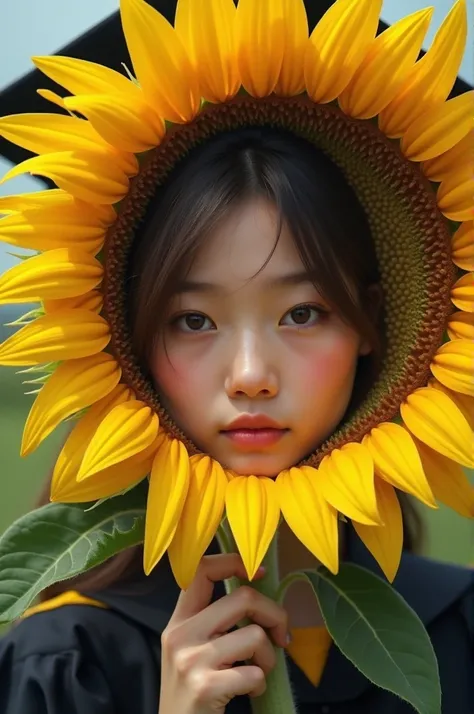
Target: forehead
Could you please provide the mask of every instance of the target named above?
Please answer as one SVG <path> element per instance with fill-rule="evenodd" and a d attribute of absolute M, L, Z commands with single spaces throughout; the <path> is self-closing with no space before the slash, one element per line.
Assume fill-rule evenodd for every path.
<path fill-rule="evenodd" d="M 256 279 L 261 278 L 267 280 L 284 272 L 300 270 L 304 268 L 287 225 L 283 223 L 275 251 L 260 275 L 256 276 L 269 257 L 277 241 L 279 226 L 279 218 L 277 209 L 272 203 L 261 198 L 255 198 L 242 203 L 224 219 L 220 223 L 207 238 L 197 254 L 190 268 L 187 278 L 199 281 L 244 283 L 252 278 Z"/>

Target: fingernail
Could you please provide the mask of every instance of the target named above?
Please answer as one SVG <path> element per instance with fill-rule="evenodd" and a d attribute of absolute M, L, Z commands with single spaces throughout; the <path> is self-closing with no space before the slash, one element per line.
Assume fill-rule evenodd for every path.
<path fill-rule="evenodd" d="M 257 573 L 259 574 L 263 574 L 267 571 L 266 570 L 265 566 L 260 566 L 258 569 Z"/>

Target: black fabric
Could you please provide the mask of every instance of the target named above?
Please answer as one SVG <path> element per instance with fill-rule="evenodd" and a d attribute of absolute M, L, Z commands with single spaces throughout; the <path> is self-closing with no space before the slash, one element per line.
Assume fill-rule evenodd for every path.
<path fill-rule="evenodd" d="M 108 604 L 109 610 L 80 605 L 68 606 L 34 615 L 14 627 L 0 643 L 0 714 L 158 714 L 160 636 L 173 610 L 179 591 L 173 579 L 168 562 L 164 559 L 149 578 L 143 576 L 105 591 L 85 593 Z M 474 714 L 474 576 L 472 571 L 436 562 L 409 554 L 404 554 L 395 587 L 415 610 L 426 625 L 438 658 L 443 692 L 443 714 Z M 332 646 L 319 688 L 314 687 L 290 657 L 288 663 L 300 714 L 412 714 L 414 709 L 392 695 L 373 686 Z M 347 559 L 378 572 L 378 567 L 359 540 L 351 533 Z M 251 714 L 249 698 L 237 697 L 227 706 L 225 714 Z M 225 595 L 223 583 L 215 587 L 214 600 Z M 217 542 L 213 542 L 207 553 L 218 552 Z"/>
<path fill-rule="evenodd" d="M 0 644 L 0 713 L 6 714 L 157 714 L 158 671 L 146 630 L 135 623 L 113 611 L 75 604 L 36 614 L 15 626 Z"/>

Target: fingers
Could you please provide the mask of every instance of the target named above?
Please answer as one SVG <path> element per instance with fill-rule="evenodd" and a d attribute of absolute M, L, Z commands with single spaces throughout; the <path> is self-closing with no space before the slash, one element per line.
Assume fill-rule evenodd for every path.
<path fill-rule="evenodd" d="M 278 644 L 286 647 L 287 615 L 283 607 L 247 585 L 243 585 L 229 595 L 212 602 L 215 583 L 235 576 L 242 580 L 248 580 L 245 569 L 239 554 L 221 554 L 214 556 L 205 556 L 200 563 L 196 576 L 188 590 L 181 592 L 174 612 L 161 636 L 161 680 L 160 703 L 164 711 L 217 711 L 223 713 L 229 701 L 238 695 L 261 696 L 266 688 L 266 677 L 276 665 L 276 653 L 268 635 Z M 234 631 L 228 632 L 248 618 L 254 621 Z M 233 667 L 236 662 L 252 662 L 247 666 Z M 263 577 L 263 570 L 256 577 Z"/>
<path fill-rule="evenodd" d="M 222 635 L 234 627 L 244 618 L 248 618 L 258 625 L 268 630 L 269 634 L 277 646 L 287 647 L 288 621 L 288 615 L 284 608 L 277 603 L 248 586 L 243 585 L 229 595 L 220 599 L 208 606 L 200 616 L 194 618 L 188 624 L 188 632 L 191 639 L 197 643 L 207 642 L 217 635 Z"/>
<path fill-rule="evenodd" d="M 192 617 L 206 608 L 212 599 L 215 583 L 235 576 L 240 579 L 247 580 L 247 575 L 240 554 L 235 553 L 204 556 L 202 559 L 192 583 L 186 591 L 181 591 L 177 604 L 172 617 L 173 623 L 177 624 Z M 257 572 L 255 579 L 262 576 L 264 572 Z"/>
<path fill-rule="evenodd" d="M 197 700 L 206 703 L 210 701 L 214 702 L 220 706 L 224 707 L 236 696 L 247 695 L 251 697 L 257 697 L 262 695 L 266 689 L 265 675 L 261 669 L 255 666 L 242 666 L 220 671 L 207 672 L 203 680 Z"/>
<path fill-rule="evenodd" d="M 276 665 L 276 656 L 275 651 L 265 631 L 255 623 L 227 634 L 207 644 L 204 649 L 203 655 L 209 668 L 217 670 L 231 666 L 236 662 L 243 662 L 249 660 L 261 669 L 265 675 L 269 674 Z"/>

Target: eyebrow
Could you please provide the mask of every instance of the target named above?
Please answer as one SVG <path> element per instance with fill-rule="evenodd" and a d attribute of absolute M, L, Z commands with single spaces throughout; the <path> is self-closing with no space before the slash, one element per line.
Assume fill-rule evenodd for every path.
<path fill-rule="evenodd" d="M 225 292 L 227 289 L 225 285 L 207 282 L 185 280 L 178 283 L 175 290 L 175 294 L 180 294 L 193 292 L 198 293 L 208 292 L 221 293 Z M 312 284 L 312 280 L 306 271 L 299 271 L 278 276 L 267 280 L 266 287 L 273 288 L 293 286 L 308 282 Z"/>

